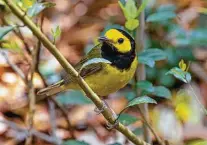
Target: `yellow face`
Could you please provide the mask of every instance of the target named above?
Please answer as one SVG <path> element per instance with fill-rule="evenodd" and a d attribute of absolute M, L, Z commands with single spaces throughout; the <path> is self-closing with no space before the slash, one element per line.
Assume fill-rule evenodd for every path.
<path fill-rule="evenodd" d="M 105 37 L 110 40 L 109 44 L 110 43 L 115 47 L 117 48 L 117 52 L 118 51 L 121 53 L 125 53 L 129 52 L 132 48 L 131 47 L 131 43 L 129 39 L 119 31 L 116 29 L 112 29 L 108 30 L 105 34 Z"/>

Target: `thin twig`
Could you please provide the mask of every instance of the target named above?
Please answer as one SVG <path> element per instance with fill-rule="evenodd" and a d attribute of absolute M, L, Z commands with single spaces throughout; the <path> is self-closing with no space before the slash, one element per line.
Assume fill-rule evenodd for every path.
<path fill-rule="evenodd" d="M 84 80 L 73 67 L 63 56 L 57 48 L 56 46 L 51 43 L 51 42 L 40 30 L 24 12 L 12 1 L 14 0 L 4 0 L 4 1 L 8 6 L 11 10 L 13 14 L 14 14 L 27 26 L 28 26 L 33 33 L 42 43 L 53 55 L 59 62 L 68 74 L 70 74 L 77 83 L 83 90 L 87 96 L 91 99 L 98 109 L 102 109 L 105 106 L 101 99 L 97 96 Z M 122 124 L 119 122 L 118 124 L 117 122 L 116 129 L 119 131 L 124 135 L 132 142 L 137 145 L 150 145 L 138 137 L 131 131 Z M 102 114 L 109 123 L 114 124 L 116 120 L 111 111 L 109 108 L 106 108 L 102 113 Z"/>
<path fill-rule="evenodd" d="M 35 72 L 37 61 L 37 55 L 39 47 L 38 46 L 33 50 L 32 55 L 32 62 L 28 80 L 28 84 L 29 94 L 28 93 L 29 101 L 29 118 L 28 120 L 29 130 L 31 130 L 33 125 L 33 118 L 35 110 L 35 105 L 36 99 L 34 90 L 33 81 L 33 77 Z M 25 145 L 31 145 L 32 141 L 32 136 L 31 136 L 27 138 Z"/>
<path fill-rule="evenodd" d="M 31 134 L 37 137 L 50 143 L 53 143 L 58 144 L 62 142 L 62 140 L 58 139 L 54 139 L 54 138 L 48 135 L 38 131 L 34 129 L 31 129 Z M 23 128 L 19 126 L 15 123 L 11 121 L 6 120 L 4 119 L 5 120 L 0 120 L 0 122 L 5 124 L 7 125 L 11 128 L 17 131 L 22 132 L 23 132 L 28 136 L 29 134 L 28 130 L 25 128 Z"/>
<path fill-rule="evenodd" d="M 68 115 L 66 108 L 60 104 L 57 100 L 54 99 L 56 98 L 51 97 L 50 98 L 60 110 L 65 118 L 67 122 L 68 126 L 68 130 L 69 130 L 71 134 L 71 138 L 74 139 L 76 138 L 74 132 L 74 128 L 71 123 L 69 118 Z"/>
<path fill-rule="evenodd" d="M 159 135 L 157 135 L 156 131 L 155 131 L 148 121 L 146 120 L 145 116 L 142 112 L 139 106 L 136 106 L 139 111 L 140 114 L 143 120 L 143 124 L 144 122 L 148 127 L 156 139 L 160 145 L 165 145 L 165 143 L 160 139 Z"/>
<path fill-rule="evenodd" d="M 34 90 L 33 82 L 33 78 L 35 71 L 36 71 L 39 59 L 39 52 L 41 45 L 41 43 L 38 39 L 37 44 L 37 46 L 36 47 L 31 54 L 32 56 L 32 61 L 28 80 L 29 96 L 28 94 L 29 100 L 29 117 L 28 121 L 29 129 L 29 133 L 33 126 L 33 118 L 35 110 L 35 106 L 36 98 Z M 27 139 L 25 143 L 25 145 L 31 145 L 32 143 L 32 135 L 30 135 Z M 40 23 L 40 27 L 41 25 L 43 23 Z"/>
<path fill-rule="evenodd" d="M 139 22 L 140 20 L 140 25 L 138 29 L 137 28 L 136 36 L 136 40 L 135 38 L 136 44 L 136 48 L 138 52 L 140 52 L 144 50 L 144 46 L 145 24 L 145 17 L 144 10 L 143 10 L 140 15 Z M 139 64 L 136 74 L 136 79 L 134 80 L 141 81 L 139 80 L 144 80 L 146 79 L 146 75 L 145 68 L 144 64 Z M 143 127 L 144 133 L 144 137 L 145 141 L 151 144 L 152 140 L 150 136 L 150 132 L 146 125 L 144 123 Z M 149 119 L 148 108 L 148 104 L 143 104 L 139 106 L 140 108 L 140 109 L 144 115 L 147 123 Z M 137 0 L 139 6 L 140 5 L 145 1 L 143 0 Z M 140 91 L 138 88 L 136 92 L 137 96 L 140 96 Z"/>
<path fill-rule="evenodd" d="M 203 112 L 203 114 L 204 112 L 206 116 L 207 115 L 207 111 L 204 106 L 200 101 L 199 98 L 195 92 L 195 91 L 190 83 L 188 83 L 189 86 L 193 94 L 196 101 L 199 105 L 201 108 Z"/>
<path fill-rule="evenodd" d="M 63 106 L 56 100 L 52 97 L 48 98 L 53 101 L 55 104 L 60 110 L 65 118 L 68 125 L 68 130 L 71 134 L 71 138 L 74 139 L 75 139 L 74 130 L 73 126 L 72 126 L 69 118 L 67 112 L 68 112 L 66 108 Z M 45 80 L 43 76 L 39 70 L 39 69 L 38 65 L 39 67 L 40 54 L 40 50 L 39 48 L 38 56 L 38 60 L 36 68 L 38 70 L 36 70 L 40 77 L 43 82 L 45 88 L 46 87 L 48 86 L 46 81 Z M 43 31 L 43 27 L 42 27 L 44 20 L 44 16 L 42 13 L 42 16 L 40 18 L 40 24 L 39 26 L 42 33 Z M 41 42 L 39 45 L 40 49 L 41 47 Z"/>
<path fill-rule="evenodd" d="M 12 62 L 11 61 L 9 58 L 7 53 L 2 50 L 0 50 L 0 52 L 5 59 L 8 64 L 20 77 L 26 84 L 27 82 L 27 80 L 24 74 L 20 68 L 15 64 Z"/>
<path fill-rule="evenodd" d="M 54 102 L 53 102 L 49 99 L 48 100 L 49 111 L 50 117 L 51 127 L 52 135 L 57 141 L 58 138 L 56 134 L 57 131 L 56 120 L 55 106 Z M 59 145 L 61 144 L 57 144 L 55 145 Z"/>

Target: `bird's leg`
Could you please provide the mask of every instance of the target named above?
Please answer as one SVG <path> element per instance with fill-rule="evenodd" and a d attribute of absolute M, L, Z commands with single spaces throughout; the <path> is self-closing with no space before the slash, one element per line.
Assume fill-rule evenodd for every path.
<path fill-rule="evenodd" d="M 111 111 L 114 118 L 118 118 L 117 117 L 117 116 L 113 109 L 111 109 L 107 102 L 104 100 L 103 101 L 103 107 L 100 109 L 97 108 L 97 107 L 93 110 L 98 114 L 99 114 L 103 112 L 106 108 L 110 109 L 110 111 Z M 112 124 L 108 122 L 107 123 L 107 129 L 112 129 L 116 127 L 119 123 L 118 119 L 116 119 L 114 123 Z"/>
<path fill-rule="evenodd" d="M 114 110 L 109 107 L 108 104 L 107 105 L 111 112 L 113 116 L 113 118 L 117 118 L 116 119 L 113 124 L 112 124 L 108 122 L 107 123 L 107 129 L 109 129 L 109 130 L 117 127 L 119 123 L 117 116 L 117 115 L 114 111 Z"/>
<path fill-rule="evenodd" d="M 109 107 L 106 101 L 104 99 L 103 101 L 103 105 L 101 109 L 100 109 L 96 107 L 95 108 L 94 110 L 97 114 L 98 115 L 102 113 L 105 109 Z"/>

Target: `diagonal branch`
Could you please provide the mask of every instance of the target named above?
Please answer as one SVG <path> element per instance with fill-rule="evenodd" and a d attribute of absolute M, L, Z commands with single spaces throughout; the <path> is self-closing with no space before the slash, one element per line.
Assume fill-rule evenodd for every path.
<path fill-rule="evenodd" d="M 33 33 L 42 43 L 53 55 L 59 62 L 68 74 L 70 74 L 73 78 L 76 81 L 86 94 L 93 102 L 97 107 L 97 108 L 101 110 L 104 106 L 104 104 L 102 101 L 92 90 L 83 79 L 84 78 L 80 77 L 78 73 L 72 66 L 63 56 L 58 50 L 55 45 L 53 45 L 50 41 L 40 30 L 31 20 L 28 16 L 26 16 L 24 12 L 12 1 L 14 0 L 4 0 L 4 1 L 9 7 L 13 13 L 14 14 L 21 20 L 22 20 L 24 24 L 30 28 Z M 148 145 L 148 144 L 139 138 L 134 134 L 127 128 L 122 124 L 120 123 L 118 123 L 116 127 L 116 129 L 126 136 L 130 141 L 137 145 Z M 104 117 L 108 120 L 109 123 L 114 124 L 116 120 L 109 108 L 106 108 L 102 113 Z"/>

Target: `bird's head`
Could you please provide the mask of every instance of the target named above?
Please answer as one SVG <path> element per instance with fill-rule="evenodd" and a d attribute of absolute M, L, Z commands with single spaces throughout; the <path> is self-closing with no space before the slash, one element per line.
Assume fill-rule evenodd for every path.
<path fill-rule="evenodd" d="M 133 38 L 126 32 L 120 29 L 109 29 L 105 34 L 105 35 L 99 38 L 99 42 L 100 41 L 104 43 L 106 43 L 112 47 L 116 51 L 120 53 L 127 53 L 131 51 L 135 50 L 135 43 Z"/>

